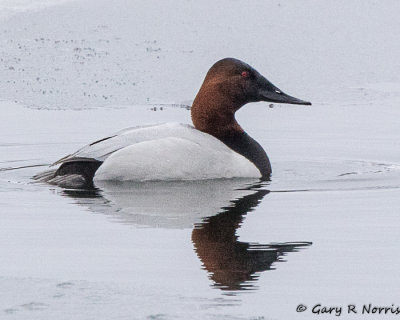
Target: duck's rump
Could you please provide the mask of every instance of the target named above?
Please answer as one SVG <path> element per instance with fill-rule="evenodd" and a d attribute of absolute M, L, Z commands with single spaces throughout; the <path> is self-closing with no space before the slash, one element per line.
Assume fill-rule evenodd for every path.
<path fill-rule="evenodd" d="M 88 158 L 71 158 L 61 164 L 58 168 L 45 171 L 38 174 L 33 177 L 36 180 L 43 182 L 45 182 L 67 188 L 93 188 L 93 178 L 97 170 L 103 162 L 94 159 Z"/>

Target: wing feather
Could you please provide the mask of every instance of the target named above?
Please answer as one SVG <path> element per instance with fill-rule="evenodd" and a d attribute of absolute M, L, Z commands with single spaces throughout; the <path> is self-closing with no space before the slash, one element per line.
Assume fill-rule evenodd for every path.
<path fill-rule="evenodd" d="M 196 131 L 192 126 L 184 124 L 174 123 L 166 123 L 164 124 L 159 124 L 133 127 L 122 130 L 111 136 L 95 141 L 64 157 L 53 163 L 53 166 L 68 162 L 76 158 L 88 158 L 100 161 L 104 161 L 113 153 L 128 146 L 141 142 L 170 137 L 185 137 Z"/>

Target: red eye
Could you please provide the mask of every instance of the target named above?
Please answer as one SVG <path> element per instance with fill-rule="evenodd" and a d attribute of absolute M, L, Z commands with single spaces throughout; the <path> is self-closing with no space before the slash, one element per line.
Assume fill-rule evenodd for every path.
<path fill-rule="evenodd" d="M 247 71 L 243 71 L 241 74 L 242 77 L 244 78 L 248 78 L 249 76 L 249 72 Z"/>

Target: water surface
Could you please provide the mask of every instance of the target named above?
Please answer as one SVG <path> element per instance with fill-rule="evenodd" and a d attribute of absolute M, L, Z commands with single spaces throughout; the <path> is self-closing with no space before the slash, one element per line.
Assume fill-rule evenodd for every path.
<path fill-rule="evenodd" d="M 373 152 L 363 159 L 355 153 L 367 153 L 374 140 L 369 137 L 364 149 L 356 149 L 351 141 L 341 139 L 343 132 L 332 138 L 338 142 L 323 149 L 310 145 L 309 131 L 317 130 L 323 121 L 329 121 L 328 110 L 314 110 L 319 123 L 304 134 L 293 136 L 272 122 L 268 129 L 254 121 L 254 112 L 273 118 L 278 111 L 283 118 L 297 113 L 298 109 L 271 109 L 260 106 L 249 107 L 258 109 L 240 113 L 241 124 L 252 121 L 254 125 L 249 127 L 270 153 L 274 172 L 271 181 L 262 183 L 253 179 L 242 179 L 184 182 L 102 183 L 96 190 L 67 190 L 33 181 L 31 176 L 45 169 L 46 165 L 86 143 L 126 126 L 138 123 L 176 120 L 188 123 L 189 111 L 173 106 L 154 112 L 150 106 L 138 106 L 76 111 L 56 111 L 29 109 L 15 104 L 3 103 L 2 107 L 7 110 L 7 117 L 2 118 L 1 134 L 0 205 L 2 215 L 0 280 L 2 284 L 1 309 L 6 317 L 39 319 L 54 317 L 60 319 L 100 317 L 112 318 L 209 319 L 253 319 L 259 317 L 282 319 L 311 316 L 295 312 L 298 304 L 314 305 L 323 301 L 336 305 L 346 305 L 351 302 L 384 304 L 393 303 L 393 295 L 398 289 L 397 228 L 400 186 L 400 169 L 392 154 L 391 139 L 384 145 L 380 139 L 380 155 Z M 103 124 L 108 128 L 79 126 L 88 117 L 99 123 L 107 119 L 114 120 Z M 20 135 L 8 129 L 20 122 Z M 335 153 L 340 146 L 345 151 L 341 157 Z M 82 128 L 80 133 L 71 128 Z M 290 149 L 296 143 L 296 150 Z"/>

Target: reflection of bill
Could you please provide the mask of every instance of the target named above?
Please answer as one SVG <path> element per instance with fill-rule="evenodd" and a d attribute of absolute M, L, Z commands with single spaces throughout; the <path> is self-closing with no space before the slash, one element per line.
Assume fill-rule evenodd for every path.
<path fill-rule="evenodd" d="M 295 251 L 299 248 L 311 245 L 311 242 L 280 243 L 266 245 L 243 242 L 238 241 L 238 237 L 236 232 L 243 220 L 243 217 L 249 212 L 254 210 L 265 195 L 270 192 L 266 190 L 259 190 L 254 193 L 233 201 L 233 206 L 229 207 L 225 207 L 223 212 L 211 217 L 204 218 L 202 223 L 196 224 L 192 234 L 192 239 L 196 251 L 206 270 L 210 273 L 210 277 L 214 282 L 216 287 L 226 290 L 237 290 L 254 289 L 252 282 L 258 278 L 258 273 L 264 271 L 271 269 L 271 265 L 288 252 Z"/>

